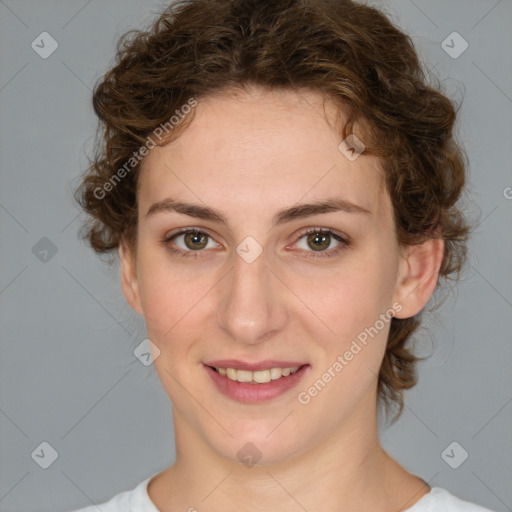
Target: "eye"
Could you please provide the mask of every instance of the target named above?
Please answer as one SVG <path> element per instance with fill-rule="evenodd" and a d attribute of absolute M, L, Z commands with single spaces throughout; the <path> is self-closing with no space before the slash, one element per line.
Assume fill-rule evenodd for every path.
<path fill-rule="evenodd" d="M 220 245 L 214 243 L 212 238 L 205 232 L 194 228 L 188 228 L 167 237 L 162 241 L 169 251 L 176 253 L 185 257 L 192 257 L 194 258 L 201 257 L 199 253 L 203 252 L 203 249 L 217 248 Z M 208 245 L 210 241 L 212 245 Z"/>
<path fill-rule="evenodd" d="M 336 255 L 345 248 L 349 246 L 351 242 L 349 240 L 327 228 L 313 227 L 301 233 L 298 238 L 299 244 L 298 243 L 299 249 L 306 251 L 308 253 L 306 257 L 316 258 L 321 257 L 331 257 Z M 332 247 L 333 242 L 337 243 Z"/>

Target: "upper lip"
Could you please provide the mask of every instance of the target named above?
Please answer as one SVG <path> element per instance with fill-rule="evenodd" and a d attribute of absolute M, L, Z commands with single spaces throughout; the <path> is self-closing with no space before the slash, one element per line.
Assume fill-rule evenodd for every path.
<path fill-rule="evenodd" d="M 262 370 L 268 370 L 272 368 L 290 368 L 303 366 L 308 363 L 301 362 L 270 360 L 266 360 L 258 362 L 252 363 L 242 361 L 233 359 L 225 359 L 223 360 L 217 360 L 204 363 L 207 366 L 219 368 L 231 368 L 239 370 L 255 371 Z"/>

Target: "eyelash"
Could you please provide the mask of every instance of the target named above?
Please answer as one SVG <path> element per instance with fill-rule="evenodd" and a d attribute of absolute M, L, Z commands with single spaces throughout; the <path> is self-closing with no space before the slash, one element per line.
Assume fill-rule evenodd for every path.
<path fill-rule="evenodd" d="M 336 256 L 341 251 L 351 245 L 351 241 L 330 230 L 332 229 L 315 227 L 313 228 L 309 228 L 298 235 L 294 243 L 296 243 L 309 234 L 321 233 L 322 234 L 328 234 L 340 243 L 336 247 L 327 251 L 304 251 L 311 254 L 305 257 L 314 259 L 319 258 L 328 258 Z M 196 259 L 202 257 L 198 254 L 205 251 L 203 250 L 191 251 L 193 250 L 184 251 L 171 246 L 170 243 L 176 238 L 181 235 L 191 233 L 197 233 L 205 235 L 212 240 L 212 237 L 205 232 L 198 228 L 185 228 L 165 238 L 161 241 L 169 251 L 186 258 L 192 258 Z"/>

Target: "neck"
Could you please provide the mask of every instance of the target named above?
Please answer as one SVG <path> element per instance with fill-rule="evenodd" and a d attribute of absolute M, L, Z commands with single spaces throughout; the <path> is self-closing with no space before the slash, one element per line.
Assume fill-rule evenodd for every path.
<path fill-rule="evenodd" d="M 213 512 L 230 510 L 245 511 L 256 511 L 279 510 L 283 512 L 304 510 L 316 510 L 321 502 L 323 511 L 366 512 L 384 510 L 406 510 L 430 490 L 428 484 L 405 470 L 384 451 L 379 442 L 376 414 L 374 408 L 367 408 L 363 416 L 353 415 L 350 422 L 310 450 L 277 464 L 249 467 L 221 456 L 190 426 L 178 412 L 174 411 L 177 462 L 151 480 L 148 490 L 150 497 L 160 511 L 206 509 Z"/>

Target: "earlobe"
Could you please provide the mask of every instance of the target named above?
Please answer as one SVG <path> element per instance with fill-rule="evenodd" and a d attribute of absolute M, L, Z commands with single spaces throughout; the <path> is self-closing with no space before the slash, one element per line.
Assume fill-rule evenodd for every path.
<path fill-rule="evenodd" d="M 402 310 L 395 316 L 398 318 L 408 318 L 413 316 L 420 312 L 427 303 L 434 291 L 437 285 L 439 273 L 444 254 L 444 241 L 440 238 L 432 238 L 420 244 L 408 246 L 404 254 L 400 263 L 396 290 L 394 299 L 402 305 Z"/>
<path fill-rule="evenodd" d="M 134 311 L 142 315 L 143 311 L 141 305 L 135 261 L 132 253 L 123 242 L 119 244 L 118 253 L 120 264 L 120 270 L 121 286 L 126 299 Z"/>

